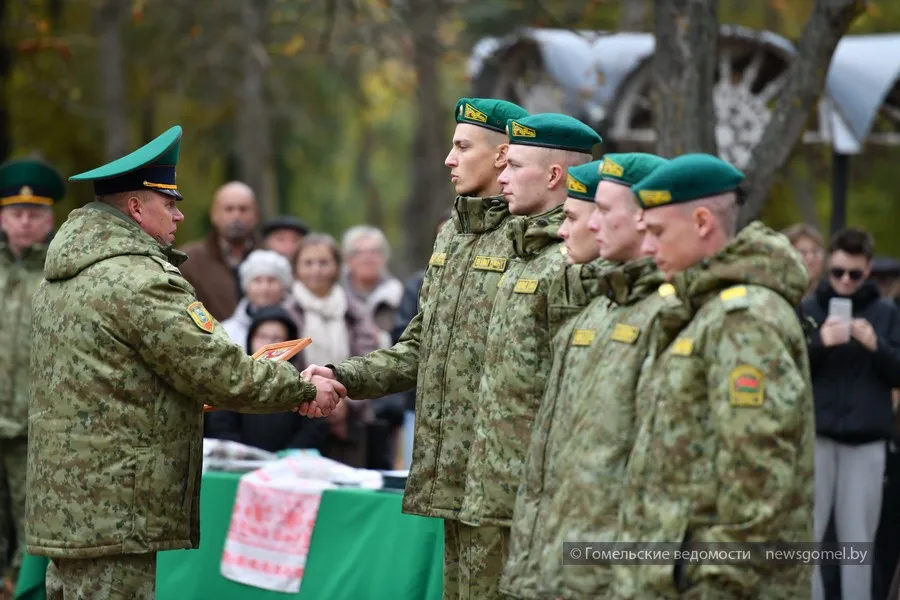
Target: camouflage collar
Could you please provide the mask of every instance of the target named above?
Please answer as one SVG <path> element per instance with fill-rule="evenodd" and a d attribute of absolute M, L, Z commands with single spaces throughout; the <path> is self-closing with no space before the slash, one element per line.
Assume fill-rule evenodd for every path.
<path fill-rule="evenodd" d="M 665 280 L 663 275 L 656 266 L 652 258 L 644 258 L 624 264 L 619 268 L 606 272 L 601 281 L 601 285 L 606 291 L 607 296 L 617 304 L 622 305 L 632 304 L 644 298 L 656 290 Z"/>
<path fill-rule="evenodd" d="M 510 220 L 507 231 L 507 235 L 512 242 L 515 255 L 521 257 L 527 257 L 535 254 L 547 246 L 561 241 L 558 232 L 564 218 L 562 204 L 540 214 L 527 217 L 517 217 Z"/>
<path fill-rule="evenodd" d="M 501 196 L 497 196 L 482 198 L 478 197 L 456 196 L 452 218 L 458 233 L 481 234 L 499 228 L 509 215 L 508 206 Z"/>
<path fill-rule="evenodd" d="M 24 249 L 20 256 L 16 256 L 13 252 L 4 235 L 0 240 L 0 254 L 6 256 L 11 263 L 17 263 L 23 266 L 27 269 L 42 269 L 47 252 L 47 244 L 39 243 Z"/>
<path fill-rule="evenodd" d="M 169 263 L 177 267 L 184 263 L 188 259 L 188 255 L 180 251 L 175 250 L 173 246 L 162 246 L 154 239 L 141 229 L 140 226 L 129 217 L 115 207 L 105 202 L 94 201 L 86 205 L 85 208 L 96 210 L 116 217 L 124 222 L 128 228 L 132 230 L 137 234 L 146 238 L 151 241 Z"/>
<path fill-rule="evenodd" d="M 750 284 L 768 287 L 785 297 L 792 305 L 798 303 L 808 285 L 808 275 L 799 256 L 787 240 L 757 220 L 743 229 L 718 252 L 673 277 L 672 283 L 682 301 L 689 303 L 691 311 L 695 312 L 720 291 L 735 285 Z"/>

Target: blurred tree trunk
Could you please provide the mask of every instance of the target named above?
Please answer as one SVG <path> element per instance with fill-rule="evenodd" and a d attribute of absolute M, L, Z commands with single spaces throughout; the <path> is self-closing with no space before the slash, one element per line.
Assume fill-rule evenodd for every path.
<path fill-rule="evenodd" d="M 413 62 L 417 79 L 417 102 L 418 110 L 416 130 L 411 159 L 412 182 L 404 213 L 405 227 L 407 234 L 407 251 L 403 257 L 404 264 L 398 266 L 406 272 L 422 268 L 433 246 L 435 235 L 435 226 L 441 216 L 450 209 L 453 191 L 449 186 L 447 172 L 443 165 L 444 153 L 449 146 L 446 124 L 451 114 L 443 112 L 438 79 L 438 60 L 440 49 L 437 31 L 441 15 L 447 3 L 441 0 L 409 0 L 406 21 L 413 38 Z"/>
<path fill-rule="evenodd" d="M 657 154 L 670 158 L 685 153 L 700 152 L 716 154 L 715 113 L 712 94 L 717 56 L 716 52 L 718 32 L 717 0 L 655 0 L 654 29 L 656 43 L 653 66 L 656 85 L 654 91 L 654 110 L 658 136 Z"/>
<path fill-rule="evenodd" d="M 9 107 L 9 89 L 11 73 L 12 60 L 7 19 L 8 15 L 8 9 L 6 0 L 0 0 L 0 162 L 5 161 L 11 153 L 12 147 Z"/>
<path fill-rule="evenodd" d="M 619 31 L 634 32 L 643 32 L 647 30 L 649 11 L 649 0 L 629 0 L 620 3 L 618 29 Z"/>
<path fill-rule="evenodd" d="M 125 85 L 125 77 L 123 65 L 123 51 L 121 41 L 121 28 L 126 12 L 128 4 L 126 0 L 99 0 L 96 25 L 99 32 L 100 68 L 102 91 L 102 102 L 105 121 L 105 160 L 113 160 L 128 154 L 130 146 L 129 142 Z"/>
<path fill-rule="evenodd" d="M 846 32 L 856 17 L 866 10 L 866 0 L 816 0 L 812 14 L 807 23 L 797 49 L 797 54 L 788 69 L 786 83 L 777 98 L 772 117 L 760 141 L 754 149 L 745 184 L 749 194 L 741 214 L 741 225 L 745 225 L 759 216 L 777 174 L 789 157 L 791 152 L 805 130 L 811 109 L 822 93 L 831 59 L 839 40 Z"/>
<path fill-rule="evenodd" d="M 275 201 L 275 184 L 269 116 L 265 94 L 265 76 L 269 66 L 269 60 L 262 40 L 270 4 L 270 0 L 242 0 L 242 23 L 244 56 L 242 80 L 238 88 L 236 114 L 236 136 L 239 177 L 255 191 L 263 219 L 273 216 L 276 210 Z"/>
<path fill-rule="evenodd" d="M 159 134 L 156 130 L 156 105 L 154 93 L 148 93 L 142 100 L 140 114 L 140 132 L 141 138 L 140 143 L 145 144 L 150 142 Z"/>

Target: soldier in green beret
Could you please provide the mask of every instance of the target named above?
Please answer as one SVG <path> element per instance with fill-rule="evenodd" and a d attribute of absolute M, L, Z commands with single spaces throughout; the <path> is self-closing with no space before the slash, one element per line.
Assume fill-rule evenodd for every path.
<path fill-rule="evenodd" d="M 12 523 L 16 545 L 2 544 L 0 559 L 8 588 L 14 589 L 21 560 L 21 548 L 24 542 L 25 482 L 28 404 L 30 385 L 31 299 L 42 278 L 48 240 L 54 227 L 53 205 L 64 197 L 65 183 L 54 167 L 42 160 L 27 158 L 8 161 L 0 166 L 0 304 L 0 368 L 4 372 L 0 376 L 0 486 L 8 491 L 0 499 L 0 538 L 7 535 L 6 524 Z M 7 564 L 7 549 L 13 553 L 11 563 Z"/>
<path fill-rule="evenodd" d="M 664 279 L 651 260 L 640 253 L 643 234 L 637 219 L 639 208 L 629 187 L 666 162 L 663 158 L 647 154 L 606 154 L 600 162 L 570 169 L 570 195 L 590 196 L 592 210 L 588 226 L 601 259 L 577 282 L 588 297 L 588 305 L 567 323 L 555 337 L 551 374 L 536 421 L 522 483 L 516 502 L 511 557 L 504 572 L 501 591 L 520 598 L 556 597 L 577 598 L 606 598 L 610 574 L 597 567 L 561 566 L 562 542 L 580 540 L 602 541 L 614 536 L 618 508 L 616 484 L 624 467 L 636 427 L 636 403 L 634 383 L 649 346 L 645 330 L 666 299 L 656 291 Z"/>
<path fill-rule="evenodd" d="M 421 289 L 418 314 L 414 317 L 394 347 L 332 365 L 308 367 L 303 374 L 334 377 L 346 386 L 350 397 L 375 398 L 416 388 L 416 416 L 413 458 L 403 497 L 403 512 L 444 519 L 444 598 L 475 598 L 468 593 L 473 560 L 482 560 L 468 552 L 471 528 L 463 528 L 458 521 L 465 483 L 465 476 L 472 440 L 473 414 L 481 398 L 478 394 L 489 320 L 499 282 L 510 261 L 511 245 L 505 226 L 510 214 L 496 177 L 504 170 L 509 143 L 504 131 L 508 120 L 525 118 L 527 111 L 512 103 L 495 99 L 461 98 L 452 113 L 457 123 L 450 152 L 445 161 L 457 194 L 451 219 L 439 231 Z"/>
<path fill-rule="evenodd" d="M 642 419 L 624 476 L 621 500 L 619 541 L 626 542 L 720 543 L 813 541 L 814 484 L 813 469 L 815 430 L 812 391 L 805 337 L 794 310 L 809 286 L 803 259 L 786 238 L 756 221 L 737 233 L 738 205 L 743 173 L 713 155 L 693 154 L 675 158 L 632 187 L 643 210 L 644 252 L 651 254 L 672 285 L 680 306 L 663 310 L 650 332 L 652 364 L 642 371 L 638 386 Z M 810 597 L 812 565 L 771 561 L 736 564 L 615 565 L 611 597 L 794 598 Z"/>
<path fill-rule="evenodd" d="M 240 412 L 281 412 L 294 408 L 309 416 L 326 416 L 346 392 L 338 383 L 318 378 L 306 382 L 289 363 L 251 359 L 207 312 L 178 268 L 187 256 L 171 248 L 182 214 L 177 203 L 183 198 L 174 179 L 182 133 L 177 125 L 135 152 L 69 180 L 93 182 L 96 201 L 72 212 L 49 246 L 43 280 L 33 297 L 32 378 L 42 384 L 31 388 L 29 419 L 25 542 L 28 553 L 51 558 L 46 581 L 47 598 L 153 599 L 157 551 L 198 547 L 204 404 Z"/>
<path fill-rule="evenodd" d="M 600 160 L 569 168 L 567 175 L 567 197 L 563 205 L 563 222 L 559 229 L 559 234 L 562 239 L 568 262 L 573 265 L 587 263 L 599 257 L 599 252 L 592 233 L 587 225 L 594 210 L 594 196 L 599 179 L 598 171 L 601 164 Z"/>
<path fill-rule="evenodd" d="M 513 249 L 510 259 L 497 267 L 502 273 L 488 327 L 480 386 L 475 396 L 482 400 L 474 406 L 474 435 L 470 434 L 465 494 L 459 516 L 465 560 L 460 586 L 463 598 L 498 598 L 500 576 L 508 555 L 511 519 L 532 426 L 546 384 L 550 363 L 550 343 L 559 323 L 551 306 L 550 291 L 564 272 L 567 261 L 558 231 L 564 217 L 562 207 L 567 197 L 567 169 L 591 161 L 593 147 L 603 141 L 599 135 L 581 121 L 567 115 L 548 113 L 508 121 L 509 148 L 506 168 L 498 179 L 513 217 L 505 227 Z"/>

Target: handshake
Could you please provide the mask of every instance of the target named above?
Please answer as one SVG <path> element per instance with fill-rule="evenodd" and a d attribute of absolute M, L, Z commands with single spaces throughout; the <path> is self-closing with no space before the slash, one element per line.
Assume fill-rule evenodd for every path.
<path fill-rule="evenodd" d="M 314 385 L 317 391 L 315 399 L 302 404 L 294 410 L 300 414 L 312 418 L 319 418 L 328 416 L 339 404 L 341 399 L 347 396 L 346 388 L 336 380 L 335 375 L 330 368 L 316 365 L 311 365 L 301 372 L 301 377 Z"/>

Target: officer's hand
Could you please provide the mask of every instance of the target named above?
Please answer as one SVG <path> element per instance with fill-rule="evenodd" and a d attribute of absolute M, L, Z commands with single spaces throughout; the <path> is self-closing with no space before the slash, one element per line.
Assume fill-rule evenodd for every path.
<path fill-rule="evenodd" d="M 331 380 L 335 380 L 335 374 L 330 368 L 317 365 L 310 365 L 300 373 L 305 380 L 310 381 L 316 376 Z"/>
<path fill-rule="evenodd" d="M 822 344 L 827 347 L 839 345 L 849 341 L 849 325 L 833 317 L 829 317 L 824 322 L 819 331 Z"/>
<path fill-rule="evenodd" d="M 317 376 L 312 376 L 311 381 L 316 388 L 317 394 L 314 400 L 302 404 L 296 409 L 301 415 L 313 418 L 321 418 L 329 415 L 339 403 L 341 398 L 346 397 L 346 389 L 343 385 L 336 381 Z"/>

